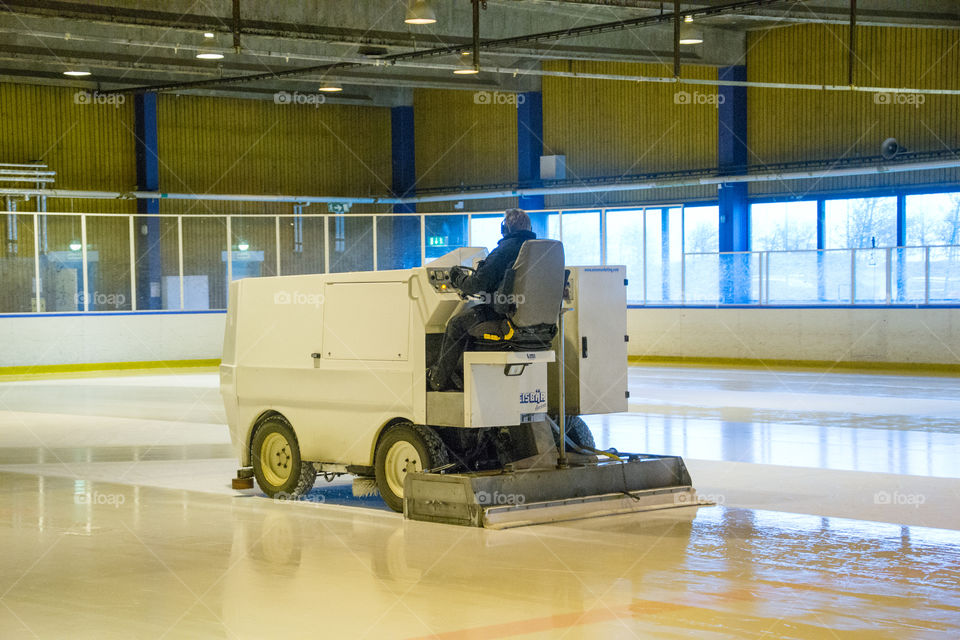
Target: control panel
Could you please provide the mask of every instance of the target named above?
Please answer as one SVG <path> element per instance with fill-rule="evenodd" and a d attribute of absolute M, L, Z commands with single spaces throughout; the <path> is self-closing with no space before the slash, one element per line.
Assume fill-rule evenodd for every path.
<path fill-rule="evenodd" d="M 427 267 L 428 278 L 431 285 L 435 290 L 442 293 L 451 292 L 455 292 L 455 288 L 451 284 L 449 267 Z"/>

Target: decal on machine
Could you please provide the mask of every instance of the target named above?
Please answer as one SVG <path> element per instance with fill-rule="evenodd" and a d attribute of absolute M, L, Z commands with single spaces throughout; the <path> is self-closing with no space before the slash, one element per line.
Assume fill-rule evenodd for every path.
<path fill-rule="evenodd" d="M 539 411 L 546 408 L 546 395 L 540 388 L 529 392 L 524 392 L 520 394 L 520 401 L 521 405 L 535 405 L 535 411 Z"/>

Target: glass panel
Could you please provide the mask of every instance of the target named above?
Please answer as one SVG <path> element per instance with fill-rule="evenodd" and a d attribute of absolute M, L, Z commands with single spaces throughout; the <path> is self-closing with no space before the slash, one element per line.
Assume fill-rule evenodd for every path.
<path fill-rule="evenodd" d="M 718 282 L 720 286 L 718 302 L 722 304 L 751 304 L 759 302 L 760 260 L 760 253 L 748 253 L 744 252 L 719 254 L 718 269 Z"/>
<path fill-rule="evenodd" d="M 276 219 L 272 217 L 240 217 L 234 216 L 231 220 L 232 246 L 232 276 L 234 280 L 246 277 L 276 276 Z"/>
<path fill-rule="evenodd" d="M 362 271 L 373 271 L 373 216 L 353 215 L 332 216 L 328 219 L 329 233 L 330 269 L 331 273 Z"/>
<path fill-rule="evenodd" d="M 716 253 L 711 254 L 695 254 L 685 256 L 685 279 L 686 287 L 685 302 L 696 304 L 709 303 L 714 304 L 719 302 L 719 270 L 720 256 Z"/>
<path fill-rule="evenodd" d="M 542 211 L 527 212 L 531 220 L 532 231 L 536 234 L 538 238 L 546 238 L 559 239 L 559 229 L 558 222 L 559 216 L 558 212 Z M 556 237 L 551 235 L 551 231 L 556 232 Z M 555 228 L 551 230 L 551 221 L 553 221 L 552 226 Z"/>
<path fill-rule="evenodd" d="M 949 247 L 934 247 L 930 249 L 930 302 L 951 302 L 960 299 L 960 252 L 956 246 Z"/>
<path fill-rule="evenodd" d="M 905 249 L 894 249 L 892 253 L 892 275 L 894 282 L 895 301 L 906 303 L 923 303 L 925 299 L 925 250 L 921 248 L 907 248 Z"/>
<path fill-rule="evenodd" d="M 324 273 L 324 217 L 314 216 L 290 216 L 281 218 L 280 250 L 281 254 L 281 274 L 286 275 Z"/>
<path fill-rule="evenodd" d="M 560 240 L 560 214 L 556 212 L 549 212 L 545 214 L 545 230 L 544 234 L 538 233 L 538 237 L 549 239 Z M 537 225 L 535 222 L 533 226 L 535 233 L 537 230 Z"/>
<path fill-rule="evenodd" d="M 425 220 L 425 252 L 427 261 L 440 257 L 457 248 L 466 246 L 467 240 L 467 215 L 426 215 Z"/>
<path fill-rule="evenodd" d="M 146 259 L 142 260 L 138 257 L 135 268 L 138 272 L 138 288 L 137 292 L 138 310 L 149 309 L 159 304 L 157 308 L 177 310 L 181 309 L 180 298 L 179 255 L 179 242 L 177 218 L 164 216 L 155 219 L 159 223 L 160 233 L 160 280 L 159 303 L 155 300 L 158 294 L 150 283 L 153 278 L 142 276 L 142 271 L 151 269 Z M 141 244 L 143 235 L 143 226 L 148 222 L 146 217 L 135 218 L 135 224 L 139 230 Z M 137 249 L 139 257 L 145 249 Z"/>
<path fill-rule="evenodd" d="M 379 270 L 400 269 L 406 269 L 420 266 L 420 216 L 380 216 L 377 220 L 377 266 Z"/>
<path fill-rule="evenodd" d="M 683 249 L 685 253 L 703 253 L 719 251 L 719 206 L 704 206 L 702 207 L 687 207 L 683 209 L 684 242 Z"/>
<path fill-rule="evenodd" d="M 822 251 L 821 255 L 823 278 L 823 286 L 819 300 L 829 303 L 851 303 L 851 257 L 849 251 Z"/>
<path fill-rule="evenodd" d="M 472 246 L 479 247 L 486 247 L 490 252 L 494 249 L 501 238 L 501 224 L 503 220 L 503 216 L 499 215 L 492 215 L 488 216 L 471 216 L 471 235 L 470 242 Z"/>
<path fill-rule="evenodd" d="M 600 226 L 600 211 L 580 211 L 570 212 L 564 211 L 562 215 L 562 233 L 566 265 L 596 265 L 601 263 Z"/>
<path fill-rule="evenodd" d="M 856 289 L 856 303 L 886 303 L 886 249 L 865 249 L 856 251 L 855 261 Z"/>
<path fill-rule="evenodd" d="M 906 195 L 906 236 L 905 241 L 907 245 L 953 245 L 960 244 L 960 193 L 942 193 L 938 194 Z"/>
<path fill-rule="evenodd" d="M 682 226 L 682 208 L 650 209 L 645 211 L 647 247 L 646 272 L 646 288 L 647 302 L 679 302 L 681 298 L 681 275 L 683 241 Z"/>
<path fill-rule="evenodd" d="M 896 197 L 885 197 L 883 198 L 868 198 L 829 200 L 825 201 L 825 249 L 841 248 L 864 248 L 896 246 Z"/>
<path fill-rule="evenodd" d="M 81 225 L 81 216 L 49 215 L 40 215 L 38 227 L 40 254 L 41 293 L 40 310 L 51 312 L 65 312 L 82 310 L 83 304 Z"/>
<path fill-rule="evenodd" d="M 225 309 L 227 296 L 226 263 L 227 256 L 226 245 L 226 219 L 220 216 L 196 215 L 183 216 L 184 308 L 190 310 Z"/>
<path fill-rule="evenodd" d="M 89 290 L 87 294 L 88 302 L 87 308 L 91 311 L 107 311 L 128 310 L 132 309 L 132 302 L 130 282 L 130 225 L 128 217 L 105 216 L 91 216 L 86 216 L 87 234 L 87 262 Z"/>
<path fill-rule="evenodd" d="M 813 201 L 762 203 L 750 205 L 751 247 L 754 251 L 787 251 L 817 248 L 817 201 Z"/>
<path fill-rule="evenodd" d="M 35 275 L 33 221 L 33 215 L 5 213 L 0 216 L 0 232 L 3 243 L 0 247 L 0 306 L 0 313 L 23 313 L 35 311 Z"/>
<path fill-rule="evenodd" d="M 643 227 L 644 213 L 641 208 L 631 210 L 608 210 L 606 225 L 606 253 L 607 265 L 625 265 L 628 282 L 627 293 L 628 303 L 643 303 Z"/>
<path fill-rule="evenodd" d="M 819 272 L 824 261 L 824 252 L 812 251 L 799 251 L 795 252 L 774 252 L 765 254 L 769 267 L 769 278 L 766 282 L 768 302 L 774 304 L 815 303 L 821 300 Z"/>

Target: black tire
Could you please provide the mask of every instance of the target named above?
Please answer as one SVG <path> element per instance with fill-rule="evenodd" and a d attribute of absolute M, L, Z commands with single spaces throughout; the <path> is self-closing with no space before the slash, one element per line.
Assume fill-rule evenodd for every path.
<path fill-rule="evenodd" d="M 443 444 L 438 435 L 431 428 L 407 423 L 399 423 L 388 429 L 381 437 L 375 453 L 375 475 L 378 488 L 383 499 L 390 508 L 398 512 L 403 512 L 403 479 L 407 473 L 432 469 L 445 465 L 447 461 L 447 454 Z M 417 456 L 411 459 L 414 450 Z"/>
<path fill-rule="evenodd" d="M 305 494 L 313 487 L 317 472 L 311 463 L 302 461 L 296 435 L 292 427 L 284 417 L 275 415 L 265 419 L 256 430 L 251 446 L 251 457 L 256 481 L 261 490 L 271 498 L 292 499 Z M 264 461 L 264 456 L 271 459 Z"/>
<path fill-rule="evenodd" d="M 591 432 L 588 426 L 580 416 L 572 416 L 568 415 L 565 419 L 567 437 L 580 447 L 585 448 L 596 448 L 595 441 Z M 554 438 L 556 446 L 560 446 L 560 434 L 554 430 Z M 569 451 L 575 451 L 568 444 L 566 448 Z"/>

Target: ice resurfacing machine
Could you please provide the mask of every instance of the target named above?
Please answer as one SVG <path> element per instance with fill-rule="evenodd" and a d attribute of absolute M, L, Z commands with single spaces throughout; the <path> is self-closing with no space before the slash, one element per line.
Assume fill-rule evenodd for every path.
<path fill-rule="evenodd" d="M 436 359 L 447 321 L 465 305 L 479 302 L 465 299 L 450 285 L 450 269 L 455 265 L 471 267 L 486 255 L 486 249 L 460 248 L 417 269 L 242 279 L 231 283 L 221 375 L 221 388 L 233 445 L 240 464 L 234 488 L 251 488 L 254 479 L 267 496 L 292 498 L 310 491 L 319 472 L 329 480 L 341 474 L 354 474 L 354 493 L 379 492 L 387 504 L 410 519 L 496 528 L 700 504 L 681 457 L 599 451 L 581 415 L 627 411 L 626 292 L 624 266 L 565 267 L 562 244 L 552 240 L 528 240 L 495 295 L 480 301 L 499 305 L 506 319 L 477 328 L 471 349 L 463 354 L 463 391 L 429 392 L 424 370 Z"/>

